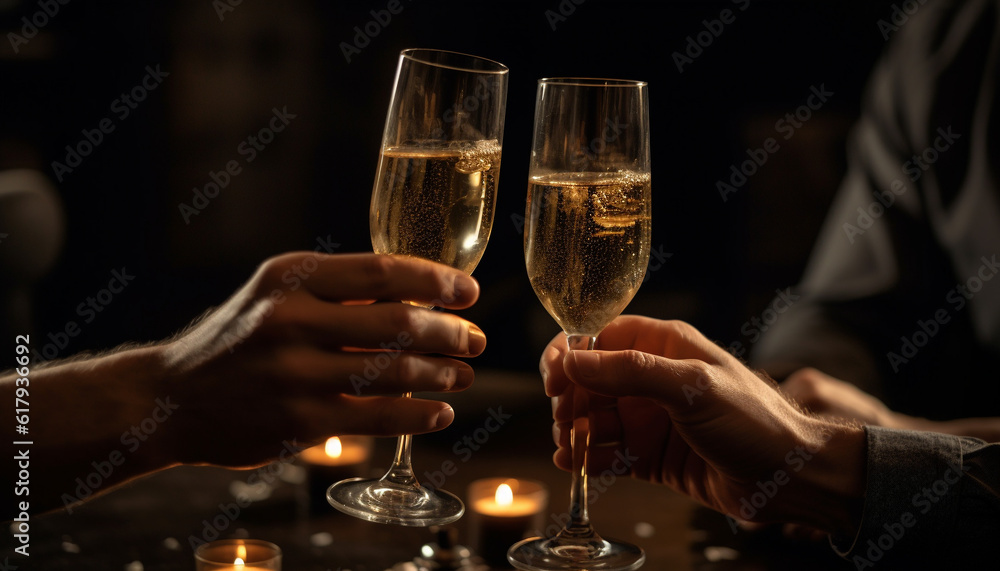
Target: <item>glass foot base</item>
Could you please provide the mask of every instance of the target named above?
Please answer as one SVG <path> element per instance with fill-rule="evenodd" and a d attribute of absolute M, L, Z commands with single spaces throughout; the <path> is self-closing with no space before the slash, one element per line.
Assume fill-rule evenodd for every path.
<path fill-rule="evenodd" d="M 640 568 L 645 561 L 645 555 L 641 548 L 631 544 L 596 537 L 589 542 L 565 541 L 557 536 L 552 538 L 533 538 L 524 540 L 512 546 L 508 552 L 508 560 L 515 568 L 530 571 L 630 571 Z"/>
<path fill-rule="evenodd" d="M 436 490 L 421 486 L 412 486 L 397 484 L 383 480 L 370 480 L 355 478 L 336 483 L 327 490 L 327 500 L 333 507 L 342 512 L 367 521 L 378 523 L 417 527 L 425 527 L 451 523 L 461 518 L 465 510 L 464 504 L 458 497 L 444 490 Z"/>

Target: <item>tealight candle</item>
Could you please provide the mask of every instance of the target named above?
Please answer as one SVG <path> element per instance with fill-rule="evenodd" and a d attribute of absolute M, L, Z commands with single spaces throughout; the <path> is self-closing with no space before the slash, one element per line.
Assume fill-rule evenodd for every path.
<path fill-rule="evenodd" d="M 334 511 L 326 499 L 326 490 L 332 484 L 344 479 L 365 476 L 367 470 L 373 444 L 373 438 L 365 436 L 335 436 L 330 438 L 322 445 L 311 447 L 301 452 L 300 457 L 306 466 L 307 472 L 310 514 L 325 513 Z"/>
<path fill-rule="evenodd" d="M 507 567 L 506 554 L 510 546 L 528 535 L 530 531 L 540 529 L 543 523 L 544 511 L 547 506 L 547 491 L 540 482 L 502 478 L 491 478 L 474 481 L 468 489 L 470 546 L 489 565 L 496 567 Z"/>
<path fill-rule="evenodd" d="M 232 539 L 230 540 L 220 540 L 200 545 L 195 551 L 196 571 L 281 571 L 281 549 L 273 543 L 251 539 Z"/>

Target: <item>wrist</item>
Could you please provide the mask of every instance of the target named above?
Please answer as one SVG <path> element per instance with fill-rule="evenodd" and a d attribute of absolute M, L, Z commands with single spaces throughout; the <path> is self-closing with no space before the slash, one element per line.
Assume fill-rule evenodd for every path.
<path fill-rule="evenodd" d="M 783 509 L 783 520 L 804 524 L 834 534 L 853 535 L 860 524 L 865 485 L 867 440 L 864 430 L 861 426 L 837 423 L 817 418 L 809 418 L 794 452 L 803 460 L 796 465 L 800 468 L 791 481 Z"/>
<path fill-rule="evenodd" d="M 116 444 L 143 473 L 156 471 L 176 464 L 174 457 L 173 428 L 170 424 L 175 422 L 176 397 L 172 398 L 168 382 L 168 368 L 165 364 L 163 347 L 158 344 L 124 350 L 104 357 L 93 368 L 95 382 L 104 384 L 110 381 L 111 385 L 104 385 L 103 390 L 113 389 L 116 394 L 112 397 L 123 412 L 114 427 L 113 438 Z"/>
<path fill-rule="evenodd" d="M 166 468 L 179 464 L 177 451 L 179 447 L 177 434 L 181 432 L 182 417 L 174 412 L 179 410 L 179 401 L 182 395 L 177 394 L 176 370 L 168 364 L 167 345 L 152 345 L 129 352 L 129 358 L 137 373 L 136 381 L 141 382 L 145 388 L 139 391 L 142 396 L 142 405 L 138 408 L 139 424 L 131 426 L 129 432 L 142 442 L 141 448 L 135 449 L 135 454 L 150 471 Z M 135 447 L 134 441 L 130 446 Z"/>
<path fill-rule="evenodd" d="M 39 368 L 31 374 L 33 409 L 39 412 L 32 419 L 32 435 L 39 458 L 39 477 L 33 492 L 32 509 L 40 512 L 71 504 L 97 493 L 102 493 L 133 478 L 170 466 L 170 440 L 155 420 L 148 420 L 156 406 L 157 379 L 160 375 L 158 351 L 150 346 L 123 350 L 88 359 L 66 361 Z"/>

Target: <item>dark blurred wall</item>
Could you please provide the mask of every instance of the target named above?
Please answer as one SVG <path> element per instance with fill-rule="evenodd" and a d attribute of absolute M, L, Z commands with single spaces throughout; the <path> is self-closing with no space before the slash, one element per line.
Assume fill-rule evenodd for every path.
<path fill-rule="evenodd" d="M 558 330 L 534 297 L 523 270 L 520 234 L 536 79 L 545 76 L 576 75 L 646 79 L 650 82 L 654 195 L 653 258 L 648 279 L 630 311 L 689 320 L 723 342 L 751 343 L 740 327 L 763 310 L 774 291 L 795 284 L 843 168 L 844 138 L 857 112 L 865 80 L 886 42 L 876 22 L 890 16 L 892 2 L 603 2 L 599 0 L 477 3 L 399 0 L 400 10 L 383 26 L 390 2 L 245 1 L 220 13 L 227 0 L 166 3 L 69 2 L 16 51 L 7 34 L 19 34 L 40 9 L 36 2 L 7 0 L 0 10 L 0 168 L 34 166 L 51 177 L 64 203 L 67 221 L 66 243 L 54 270 L 34 287 L 34 333 L 40 341 L 75 320 L 81 328 L 58 355 L 165 337 L 232 292 L 263 258 L 282 251 L 335 243 L 338 251 L 370 250 L 366 213 L 397 54 L 404 47 L 434 47 L 478 54 L 504 62 L 511 70 L 501 183 L 491 245 L 475 274 L 484 287 L 481 302 L 464 314 L 484 327 L 491 341 L 480 365 L 534 368 L 543 343 Z M 721 196 L 717 186 L 770 137 L 780 145 L 737 191 Z M 56 172 L 52 161 L 67 162 L 66 144 L 76 148 L 106 118 L 113 127 L 72 172 Z M 123 268 L 136 277 L 99 312 L 77 311 Z M 802 108 L 815 88 L 833 92 L 792 130 L 777 121 Z M 143 101 L 120 101 L 146 82 Z M 213 183 L 226 186 L 212 198 L 197 198 Z M 675 51 L 689 56 L 679 72 Z"/>

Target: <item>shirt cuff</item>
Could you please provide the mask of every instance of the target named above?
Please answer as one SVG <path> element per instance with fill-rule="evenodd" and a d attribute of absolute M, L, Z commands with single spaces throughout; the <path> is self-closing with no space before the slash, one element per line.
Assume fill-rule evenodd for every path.
<path fill-rule="evenodd" d="M 866 425 L 867 447 L 867 468 L 865 500 L 861 524 L 854 538 L 830 536 L 831 545 L 837 553 L 859 565 L 890 559 L 897 544 L 904 543 L 899 552 L 909 551 L 922 542 L 937 543 L 941 538 L 941 531 L 951 528 L 958 512 L 958 494 L 950 494 L 963 476 L 961 438 L 936 433 L 891 429 Z"/>

